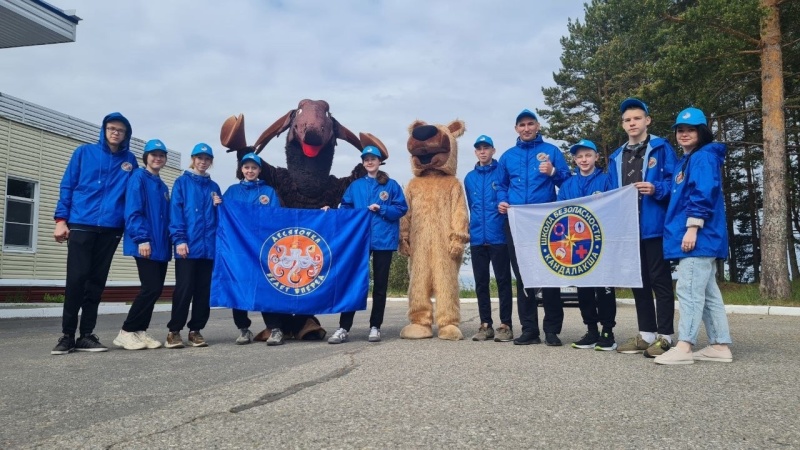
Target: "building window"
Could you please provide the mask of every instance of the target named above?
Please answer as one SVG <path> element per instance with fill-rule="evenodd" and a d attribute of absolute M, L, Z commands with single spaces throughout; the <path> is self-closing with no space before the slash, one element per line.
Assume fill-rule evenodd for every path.
<path fill-rule="evenodd" d="M 38 223 L 38 183 L 14 178 L 7 178 L 5 218 L 3 240 L 4 250 L 16 251 L 35 251 L 36 241 L 36 231 Z"/>

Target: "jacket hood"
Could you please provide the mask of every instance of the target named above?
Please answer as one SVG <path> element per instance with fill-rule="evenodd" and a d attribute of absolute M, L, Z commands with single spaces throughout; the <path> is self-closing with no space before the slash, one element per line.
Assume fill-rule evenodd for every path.
<path fill-rule="evenodd" d="M 128 119 L 118 112 L 113 112 L 104 117 L 100 131 L 98 143 L 104 148 L 106 148 L 105 128 L 108 122 L 113 121 L 119 121 L 125 124 L 127 130 L 126 135 L 119 147 L 120 151 L 128 150 L 132 133 L 132 128 Z"/>
<path fill-rule="evenodd" d="M 714 142 L 707 144 L 697 151 L 705 151 L 712 154 L 716 156 L 720 162 L 720 163 L 724 162 L 727 150 L 727 148 L 725 144 L 718 142 Z"/>
<path fill-rule="evenodd" d="M 535 146 L 544 142 L 541 133 L 538 133 L 535 138 L 531 141 L 524 141 L 518 137 L 516 142 L 516 146 L 523 149 L 529 149 L 535 147 Z"/>
<path fill-rule="evenodd" d="M 481 166 L 479 162 L 475 164 L 474 169 L 479 172 L 490 172 L 494 170 L 498 167 L 498 163 L 497 160 L 493 159 L 490 162 L 490 164 L 485 166 Z"/>

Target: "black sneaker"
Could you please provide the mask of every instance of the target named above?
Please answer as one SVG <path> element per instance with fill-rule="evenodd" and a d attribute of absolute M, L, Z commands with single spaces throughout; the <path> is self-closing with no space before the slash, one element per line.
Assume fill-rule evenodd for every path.
<path fill-rule="evenodd" d="M 541 344 L 541 340 L 538 335 L 534 334 L 530 332 L 523 332 L 518 338 L 514 339 L 514 345 L 522 345 Z"/>
<path fill-rule="evenodd" d="M 93 334 L 89 334 L 80 337 L 75 343 L 75 351 L 82 352 L 103 352 L 108 351 L 108 348 L 101 344 L 98 337 Z"/>
<path fill-rule="evenodd" d="M 590 349 L 594 348 L 599 339 L 599 335 L 596 330 L 587 332 L 581 339 L 571 344 L 572 348 L 581 349 Z"/>
<path fill-rule="evenodd" d="M 600 351 L 614 351 L 617 347 L 613 332 L 603 332 L 600 336 L 595 347 L 594 346 L 595 350 Z"/>
<path fill-rule="evenodd" d="M 51 352 L 51 355 L 64 355 L 75 351 L 75 340 L 73 335 L 65 334 L 58 340 L 57 344 Z"/>
<path fill-rule="evenodd" d="M 563 346 L 562 342 L 558 337 L 556 333 L 545 333 L 545 342 L 547 346 Z"/>

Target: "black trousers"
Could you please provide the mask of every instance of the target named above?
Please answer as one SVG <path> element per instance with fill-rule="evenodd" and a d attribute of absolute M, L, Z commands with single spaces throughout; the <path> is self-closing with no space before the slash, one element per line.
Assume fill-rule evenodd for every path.
<path fill-rule="evenodd" d="M 150 259 L 135 257 L 141 286 L 140 292 L 134 300 L 122 328 L 126 332 L 146 331 L 150 324 L 154 307 L 156 302 L 160 297 L 163 290 L 165 278 L 167 272 L 168 262 L 164 261 L 154 261 Z"/>
<path fill-rule="evenodd" d="M 185 325 L 191 331 L 198 331 L 203 329 L 207 323 L 210 313 L 210 295 L 211 277 L 213 269 L 214 261 L 210 259 L 192 259 L 176 258 L 175 263 L 175 272 L 176 282 L 173 295 L 171 319 L 167 326 L 170 332 L 180 332 Z M 192 310 L 191 320 L 187 321 L 190 305 Z"/>
<path fill-rule="evenodd" d="M 249 328 L 252 323 L 248 316 L 248 311 L 244 310 L 236 309 L 232 309 L 232 313 L 233 319 L 235 324 L 238 329 Z M 267 323 L 267 313 L 261 312 L 263 318 L 266 326 Z M 266 327 L 271 329 L 269 326 Z"/>
<path fill-rule="evenodd" d="M 370 327 L 381 327 L 384 317 L 389 276 L 392 258 L 394 251 L 390 250 L 372 250 L 373 287 L 372 292 L 372 308 L 370 316 Z M 352 327 L 356 311 L 346 312 L 340 314 L 339 326 L 349 331 Z"/>
<path fill-rule="evenodd" d="M 78 316 L 80 311 L 80 335 L 92 334 L 96 325 L 98 309 L 102 293 L 105 287 L 112 260 L 122 236 L 122 230 L 98 231 L 86 231 L 78 229 L 71 229 L 68 241 L 68 248 L 65 290 L 65 299 L 62 318 L 62 333 L 74 335 L 78 329 Z"/>
<path fill-rule="evenodd" d="M 544 311 L 543 328 L 545 333 L 560 333 L 562 328 L 564 315 L 563 305 L 561 301 L 559 288 L 533 288 L 525 289 L 520 273 L 509 223 L 507 219 L 504 226 L 512 269 L 516 278 L 518 313 L 522 327 L 522 332 L 539 336 L 538 316 L 536 292 L 541 292 Z"/>
<path fill-rule="evenodd" d="M 674 333 L 673 323 L 674 319 L 675 304 L 670 265 L 663 257 L 663 241 L 661 237 L 640 240 L 641 270 L 643 287 L 632 289 L 636 306 L 639 331 L 650 332 L 656 332 L 663 335 L 670 335 Z M 653 293 L 655 293 L 655 305 L 653 299 Z"/>
<path fill-rule="evenodd" d="M 595 330 L 599 321 L 604 330 L 611 330 L 616 324 L 615 320 L 616 312 L 616 300 L 615 289 L 612 287 L 586 287 L 582 288 L 577 288 L 579 307 L 583 321 L 591 332 Z"/>
<path fill-rule="evenodd" d="M 490 263 L 494 272 L 498 288 L 499 304 L 499 317 L 502 324 L 512 328 L 512 311 L 513 307 L 511 281 L 511 271 L 509 251 L 507 244 L 499 244 L 495 245 L 470 246 L 470 255 L 474 278 L 480 319 L 482 323 L 486 323 L 490 327 L 494 326 L 491 315 L 490 284 Z"/>

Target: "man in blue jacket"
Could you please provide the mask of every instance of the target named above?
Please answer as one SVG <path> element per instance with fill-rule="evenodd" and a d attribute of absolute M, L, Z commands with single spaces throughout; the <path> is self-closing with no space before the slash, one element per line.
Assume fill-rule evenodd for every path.
<path fill-rule="evenodd" d="M 674 312 L 674 293 L 669 262 L 664 259 L 662 245 L 666 210 L 669 203 L 672 175 L 677 160 L 674 150 L 666 139 L 648 134 L 647 129 L 651 121 L 647 105 L 639 99 L 629 98 L 621 102 L 622 126 L 628 136 L 628 142 L 610 156 L 608 171 L 613 188 L 633 184 L 639 191 L 640 252 L 643 287 L 633 289 L 638 321 L 639 333 L 617 348 L 618 353 L 634 354 L 643 352 L 646 357 L 655 357 L 667 351 L 672 344 Z M 655 306 L 653 300 L 653 292 L 655 292 Z"/>
<path fill-rule="evenodd" d="M 124 214 L 126 185 L 133 169 L 138 167 L 135 156 L 129 149 L 132 130 L 129 122 L 122 114 L 114 112 L 103 118 L 98 144 L 84 144 L 76 148 L 64 173 L 60 186 L 60 193 L 54 216 L 56 223 L 54 238 L 59 243 L 68 242 L 65 296 L 62 320 L 62 336 L 51 353 L 55 355 L 67 354 L 73 351 L 103 352 L 108 350 L 93 333 L 97 318 L 98 307 L 106 282 L 113 256 L 122 237 L 125 221 Z M 75 335 L 79 328 L 80 334 L 76 341 Z M 78 328 L 78 314 L 82 314 Z"/>
<path fill-rule="evenodd" d="M 506 151 L 500 158 L 499 163 L 502 176 L 498 192 L 498 211 L 502 214 L 507 214 L 508 208 L 513 205 L 536 204 L 556 201 L 556 188 L 570 176 L 570 171 L 562 152 L 554 145 L 544 142 L 539 132 L 540 126 L 537 116 L 530 110 L 524 109 L 516 118 L 515 130 L 519 136 L 515 146 Z M 513 342 L 517 345 L 540 344 L 536 292 L 535 288 L 525 289 L 521 278 L 509 224 L 506 219 L 505 229 L 512 267 L 516 278 L 518 310 L 523 333 Z M 559 288 L 541 288 L 542 298 L 545 315 L 542 327 L 545 333 L 546 344 L 552 346 L 563 345 L 558 336 L 561 331 L 564 313 Z"/>
<path fill-rule="evenodd" d="M 471 339 L 478 341 L 493 339 L 497 342 L 507 342 L 513 340 L 512 313 L 512 298 L 510 260 L 504 230 L 506 216 L 499 214 L 497 194 L 501 178 L 498 162 L 493 159 L 495 150 L 492 139 L 488 136 L 480 135 L 474 144 L 477 161 L 474 169 L 465 176 L 465 190 L 470 213 L 470 257 L 472 265 L 481 324 L 478 331 Z M 500 325 L 495 332 L 491 315 L 490 284 L 489 266 L 491 262 L 498 288 Z"/>

